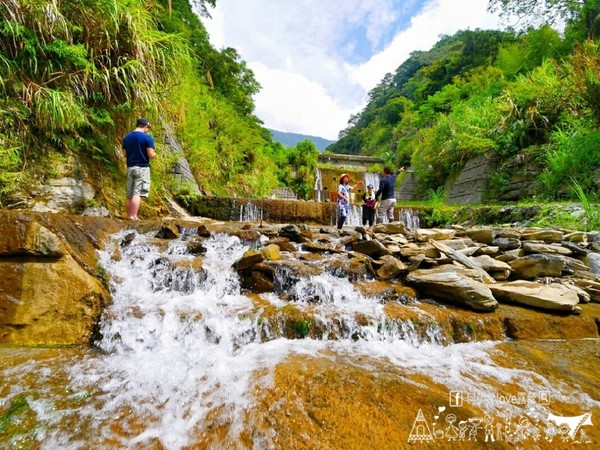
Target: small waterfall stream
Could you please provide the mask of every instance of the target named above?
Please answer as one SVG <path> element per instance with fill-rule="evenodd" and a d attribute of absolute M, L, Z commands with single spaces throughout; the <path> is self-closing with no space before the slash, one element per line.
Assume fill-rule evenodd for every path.
<path fill-rule="evenodd" d="M 110 276 L 113 301 L 102 319 L 97 350 L 51 352 L 51 356 L 29 359 L 14 351 L 9 355 L 20 362 L 2 372 L 1 407 L 24 397 L 36 424 L 27 440 L 44 449 L 129 448 L 276 448 L 277 424 L 261 422 L 280 407 L 284 399 L 265 401 L 264 393 L 278 390 L 276 369 L 296 361 L 326 361 L 369 373 L 395 377 L 419 389 L 427 389 L 426 378 L 434 386 L 445 386 L 449 392 L 474 392 L 491 399 L 505 384 L 520 392 L 547 392 L 569 401 L 597 408 L 600 404 L 585 394 L 573 392 L 528 369 L 504 367 L 496 362 L 496 342 L 443 345 L 435 326 L 422 335 L 416 332 L 410 321 L 388 322 L 380 299 L 362 296 L 348 281 L 326 273 L 292 282 L 288 290 L 298 311 L 310 311 L 326 331 L 320 338 L 295 339 L 277 331 L 277 317 L 266 312 L 288 308 L 290 303 L 274 293 L 259 298 L 243 295 L 231 266 L 249 248 L 236 237 L 219 234 L 206 241 L 207 254 L 200 260 L 186 252 L 186 235 L 165 245 L 148 235 L 138 235 L 126 247 L 101 253 L 102 264 Z M 519 416 L 524 411 L 523 405 L 482 404 L 481 409 L 490 413 Z M 528 415 L 542 419 L 548 416 L 548 407 L 536 402 L 526 405 Z M 283 408 L 303 411 L 305 399 L 298 398 Z M 121 232 L 112 238 L 118 244 L 128 232 Z"/>

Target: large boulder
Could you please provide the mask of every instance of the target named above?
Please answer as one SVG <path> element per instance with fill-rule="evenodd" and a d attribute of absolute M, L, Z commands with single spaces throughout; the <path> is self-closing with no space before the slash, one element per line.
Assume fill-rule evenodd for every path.
<path fill-rule="evenodd" d="M 509 264 L 513 271 L 513 277 L 520 279 L 530 280 L 540 277 L 560 277 L 565 266 L 565 261 L 559 256 L 544 254 L 533 254 L 510 261 Z"/>
<path fill-rule="evenodd" d="M 497 299 L 504 302 L 516 303 L 533 307 L 557 311 L 580 312 L 580 308 L 577 306 L 579 299 L 578 293 L 561 284 L 551 284 L 547 285 L 530 281 L 520 280 L 510 282 L 500 283 L 490 286 L 490 288 Z"/>
<path fill-rule="evenodd" d="M 0 237 L 0 343 L 27 345 L 63 345 L 88 344 L 92 341 L 96 327 L 104 307 L 109 301 L 109 294 L 96 275 L 88 271 L 91 265 L 89 258 L 83 254 L 70 253 L 70 249 L 59 236 L 30 215 L 4 214 L 0 216 L 1 233 Z M 62 229 L 66 234 L 80 233 L 79 239 L 88 240 L 82 228 Z M 73 236 L 72 247 L 78 245 L 78 239 Z"/>
<path fill-rule="evenodd" d="M 438 299 L 444 302 L 455 303 L 479 311 L 493 311 L 499 306 L 488 286 L 484 284 L 476 278 L 481 275 L 478 271 L 470 269 L 465 269 L 452 265 L 443 265 L 430 269 L 422 269 L 414 271 L 407 276 L 406 282 L 414 286 L 421 295 L 428 296 Z"/>

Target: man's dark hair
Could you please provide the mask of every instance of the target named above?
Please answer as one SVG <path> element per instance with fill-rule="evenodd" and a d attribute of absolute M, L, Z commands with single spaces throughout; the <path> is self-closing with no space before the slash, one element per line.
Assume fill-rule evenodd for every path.
<path fill-rule="evenodd" d="M 138 118 L 136 122 L 136 127 L 146 127 L 146 126 L 150 127 L 150 123 L 149 123 L 148 119 L 144 118 Z"/>
<path fill-rule="evenodd" d="M 387 175 L 391 174 L 392 173 L 392 169 L 388 166 L 386 166 L 383 168 L 383 172 Z"/>

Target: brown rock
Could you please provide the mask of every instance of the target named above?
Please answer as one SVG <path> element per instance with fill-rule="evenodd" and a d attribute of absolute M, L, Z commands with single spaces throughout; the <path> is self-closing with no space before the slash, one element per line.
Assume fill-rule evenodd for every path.
<path fill-rule="evenodd" d="M 565 261 L 557 255 L 534 254 L 511 261 L 509 263 L 513 271 L 513 277 L 520 279 L 530 280 L 540 277 L 560 277 L 565 266 Z"/>
<path fill-rule="evenodd" d="M 421 295 L 430 296 L 438 299 L 444 302 L 456 303 L 480 311 L 492 311 L 496 309 L 498 304 L 488 286 L 475 279 L 480 276 L 480 272 L 472 269 L 462 269 L 453 265 L 444 265 L 431 269 L 421 269 L 410 273 L 406 278 L 406 282 L 414 286 Z"/>
<path fill-rule="evenodd" d="M 523 232 L 520 239 L 527 240 L 537 240 L 547 242 L 561 242 L 563 238 L 563 233 L 559 231 L 555 230 L 528 230 Z"/>
<path fill-rule="evenodd" d="M 390 255 L 383 255 L 380 259 L 383 263 L 377 271 L 377 275 L 380 280 L 386 281 L 391 280 L 397 278 L 403 274 L 407 272 L 407 268 L 401 261 L 394 257 Z"/>
<path fill-rule="evenodd" d="M 390 255 L 391 253 L 377 240 L 371 240 L 367 241 L 359 241 L 352 243 L 352 250 L 356 252 L 362 253 L 373 258 L 378 258 L 384 255 Z"/>
<path fill-rule="evenodd" d="M 529 242 L 524 242 L 522 247 L 526 254 L 537 253 L 558 254 L 562 255 L 569 256 L 574 253 L 569 249 L 560 245 L 552 245 L 539 243 Z"/>
<path fill-rule="evenodd" d="M 250 269 L 255 265 L 265 260 L 264 255 L 260 252 L 253 249 L 248 249 L 240 259 L 233 263 L 232 267 L 238 272 L 243 271 Z"/>
<path fill-rule="evenodd" d="M 280 252 L 280 248 L 278 245 L 274 244 L 269 244 L 261 249 L 260 251 L 266 260 L 280 260 L 281 258 Z"/>
<path fill-rule="evenodd" d="M 55 261 L 22 261 L 0 264 L 0 343 L 9 343 L 23 345 L 70 345 L 91 343 L 94 329 L 109 298 L 108 293 L 99 281 L 84 270 L 69 254 Z"/>
<path fill-rule="evenodd" d="M 499 301 L 512 302 L 533 307 L 557 311 L 578 312 L 578 308 L 579 298 L 576 292 L 560 284 L 552 284 L 548 285 L 524 280 L 502 283 L 498 283 L 489 287 L 495 296 Z"/>

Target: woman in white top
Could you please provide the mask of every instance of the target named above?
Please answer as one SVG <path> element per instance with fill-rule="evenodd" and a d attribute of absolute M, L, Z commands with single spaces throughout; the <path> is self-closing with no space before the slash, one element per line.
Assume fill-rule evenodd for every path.
<path fill-rule="evenodd" d="M 344 173 L 340 178 L 340 182 L 337 193 L 337 208 L 338 212 L 337 229 L 341 230 L 346 219 L 349 214 L 350 210 L 350 191 L 359 185 L 363 183 L 362 181 L 357 182 L 354 186 L 349 186 L 349 175 Z"/>

